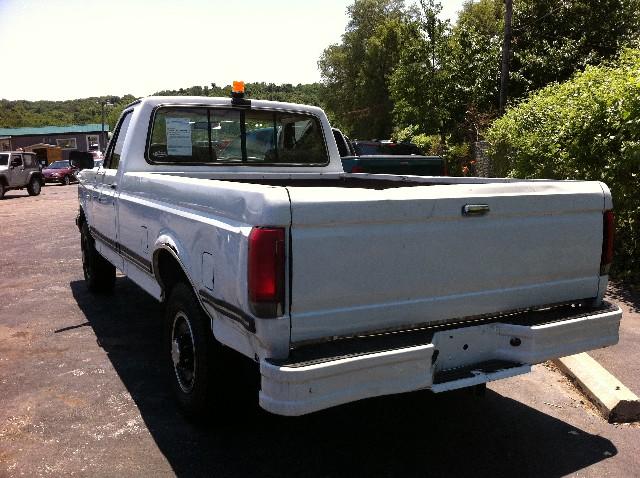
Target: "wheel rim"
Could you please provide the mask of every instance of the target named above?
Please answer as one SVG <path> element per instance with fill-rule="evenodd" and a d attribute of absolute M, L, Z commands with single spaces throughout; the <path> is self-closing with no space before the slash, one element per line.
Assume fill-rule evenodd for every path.
<path fill-rule="evenodd" d="M 69 177 L 65 177 L 64 179 L 64 183 L 65 185 L 69 185 L 70 184 L 70 180 Z"/>
<path fill-rule="evenodd" d="M 196 366 L 195 347 L 192 329 L 188 319 L 181 310 L 175 316 L 173 321 L 171 341 L 171 356 L 176 377 L 181 390 L 185 393 L 189 393 L 193 390 L 196 374 Z"/>
<path fill-rule="evenodd" d="M 38 194 L 40 191 L 40 185 L 39 181 L 34 181 L 33 187 L 32 188 L 34 192 L 34 193 Z"/>

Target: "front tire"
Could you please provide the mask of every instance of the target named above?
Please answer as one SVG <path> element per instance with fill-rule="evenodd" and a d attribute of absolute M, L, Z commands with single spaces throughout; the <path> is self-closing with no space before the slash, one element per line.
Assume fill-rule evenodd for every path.
<path fill-rule="evenodd" d="M 66 186 L 70 185 L 70 180 L 69 176 L 65 176 L 63 179 L 62 184 Z"/>
<path fill-rule="evenodd" d="M 95 248 L 95 241 L 91 235 L 88 227 L 86 221 L 82 224 L 81 235 L 81 245 L 83 270 L 85 281 L 89 290 L 94 293 L 105 293 L 110 292 L 114 289 L 115 281 L 116 271 L 114 266 L 101 256 Z"/>
<path fill-rule="evenodd" d="M 31 196 L 36 196 L 40 194 L 41 190 L 41 183 L 38 178 L 33 177 L 30 181 L 27 187 L 28 194 Z"/>
<path fill-rule="evenodd" d="M 4 184 L 0 183 L 0 200 L 4 198 L 5 192 L 6 191 L 5 188 Z"/>

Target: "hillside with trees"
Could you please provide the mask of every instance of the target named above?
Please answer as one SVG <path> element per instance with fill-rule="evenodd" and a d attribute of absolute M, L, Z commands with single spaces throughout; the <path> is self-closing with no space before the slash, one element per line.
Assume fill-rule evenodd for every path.
<path fill-rule="evenodd" d="M 121 96 L 108 96 L 62 101 L 28 101 L 24 100 L 12 101 L 4 99 L 0 100 L 0 127 L 8 128 L 17 127 L 60 126 L 75 124 L 101 123 L 102 102 L 109 102 L 105 109 L 105 122 L 109 125 L 114 126 L 123 108 L 137 98 L 131 95 Z M 248 97 L 272 100 L 315 105 L 320 106 L 323 86 L 319 83 L 294 85 L 288 84 L 279 85 L 263 83 L 247 83 L 246 88 Z M 220 87 L 214 83 L 209 86 L 195 86 L 173 90 L 164 90 L 153 94 L 156 96 L 161 95 L 184 96 L 215 96 L 230 97 L 231 85 Z"/>

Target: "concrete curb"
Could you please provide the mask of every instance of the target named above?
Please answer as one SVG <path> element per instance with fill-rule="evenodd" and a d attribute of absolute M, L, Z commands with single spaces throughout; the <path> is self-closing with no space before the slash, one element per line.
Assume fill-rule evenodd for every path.
<path fill-rule="evenodd" d="M 560 358 L 553 361 L 557 367 L 570 377 L 596 406 L 610 423 L 620 423 L 640 421 L 640 399 L 609 372 L 585 352 L 574 355 Z"/>

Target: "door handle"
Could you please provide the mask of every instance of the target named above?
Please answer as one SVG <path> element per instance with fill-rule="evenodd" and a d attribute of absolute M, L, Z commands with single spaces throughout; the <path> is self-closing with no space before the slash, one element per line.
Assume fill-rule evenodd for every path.
<path fill-rule="evenodd" d="M 465 204 L 462 209 L 462 216 L 481 216 L 486 214 L 491 211 L 489 205 L 485 204 Z"/>

